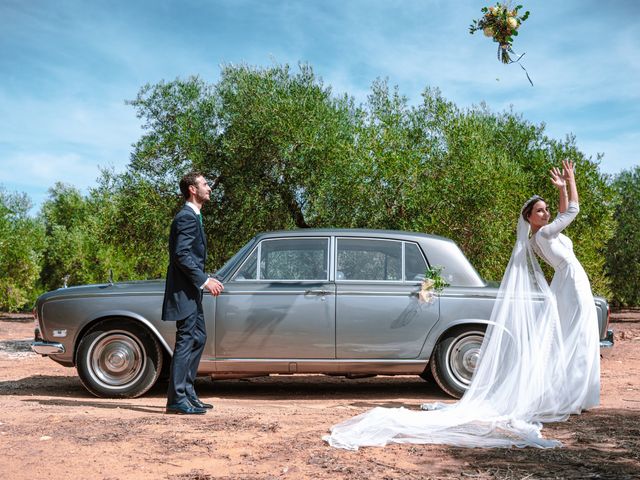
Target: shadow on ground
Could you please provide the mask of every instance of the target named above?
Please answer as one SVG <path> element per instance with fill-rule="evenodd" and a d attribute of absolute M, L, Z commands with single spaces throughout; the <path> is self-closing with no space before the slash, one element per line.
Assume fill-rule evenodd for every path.
<path fill-rule="evenodd" d="M 20 314 L 0 313 L 0 322 L 23 323 L 33 323 L 34 319 L 32 315 L 26 314 Z"/>
<path fill-rule="evenodd" d="M 548 449 L 525 448 L 521 449 L 471 449 L 455 448 L 451 450 L 452 454 L 467 462 L 470 468 L 489 475 L 493 478 L 508 479 L 534 478 L 539 479 L 555 478 L 568 479 L 640 479 L 640 412 L 620 409 L 597 409 L 577 416 L 571 416 L 569 421 L 545 425 L 542 433 L 549 438 L 560 438 L 563 442 L 564 448 Z"/>
<path fill-rule="evenodd" d="M 251 379 L 214 381 L 204 378 L 198 378 L 196 386 L 199 395 L 205 399 L 213 398 L 247 400 L 278 400 L 351 399 L 353 406 L 362 407 L 389 406 L 404 406 L 403 402 L 388 400 L 393 397 L 411 400 L 418 404 L 423 401 L 436 400 L 452 400 L 435 385 L 415 377 L 380 377 L 354 380 L 336 377 L 328 377 L 320 375 L 281 377 L 276 376 Z M 71 397 L 94 398 L 82 385 L 73 368 L 69 370 L 70 376 L 50 375 L 35 375 L 16 380 L 0 381 L 0 395 L 26 395 L 67 398 Z M 167 382 L 159 382 L 141 398 L 164 398 L 166 394 Z"/>

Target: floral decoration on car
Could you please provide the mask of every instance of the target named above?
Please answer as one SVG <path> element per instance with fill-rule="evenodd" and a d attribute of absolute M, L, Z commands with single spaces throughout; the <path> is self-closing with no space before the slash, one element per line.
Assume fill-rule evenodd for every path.
<path fill-rule="evenodd" d="M 441 275 L 443 268 L 442 266 L 433 266 L 427 268 L 425 272 L 425 277 L 422 281 L 421 287 L 418 293 L 418 298 L 421 303 L 428 303 L 430 304 L 434 302 L 437 295 L 442 292 L 443 289 L 449 285 L 443 278 Z"/>

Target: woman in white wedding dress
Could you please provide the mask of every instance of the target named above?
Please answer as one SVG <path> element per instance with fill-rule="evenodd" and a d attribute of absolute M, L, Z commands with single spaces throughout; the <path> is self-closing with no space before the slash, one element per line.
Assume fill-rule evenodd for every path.
<path fill-rule="evenodd" d="M 574 254 L 571 240 L 561 233 L 572 221 L 579 211 L 578 196 L 572 163 L 564 160 L 562 172 L 558 168 L 551 169 L 551 181 L 560 194 L 558 217 L 550 224 L 548 207 L 541 197 L 535 196 L 526 202 L 519 217 L 516 243 L 503 278 L 481 349 L 479 362 L 468 390 L 458 403 L 422 405 L 426 411 L 378 407 L 334 426 L 324 439 L 333 447 L 356 450 L 361 446 L 381 446 L 390 443 L 432 443 L 471 447 L 490 447 L 531 446 L 546 448 L 559 446 L 560 442 L 543 438 L 541 434 L 542 422 L 565 420 L 567 416 L 598 405 L 599 399 L 599 336 L 596 310 L 587 275 Z M 533 251 L 555 269 L 550 287 L 546 281 Z"/>

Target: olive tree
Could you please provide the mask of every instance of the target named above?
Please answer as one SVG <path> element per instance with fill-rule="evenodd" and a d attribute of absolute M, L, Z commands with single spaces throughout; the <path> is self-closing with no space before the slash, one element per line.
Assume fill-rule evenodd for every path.
<path fill-rule="evenodd" d="M 353 136 L 351 102 L 347 99 L 335 99 L 307 65 L 301 65 L 298 73 L 292 73 L 287 65 L 261 69 L 245 66 L 225 66 L 220 80 L 215 86 L 207 85 L 197 77 L 144 87 L 132 104 L 144 121 L 145 133 L 135 146 L 129 173 L 148 180 L 162 192 L 172 192 L 177 200 L 177 183 L 181 175 L 191 169 L 202 171 L 213 183 L 212 203 L 203 209 L 206 232 L 214 241 L 208 266 L 217 267 L 255 233 L 264 230 L 313 226 L 318 225 L 309 211 L 324 183 L 325 167 L 351 148 Z M 163 197 L 178 206 L 169 196 Z"/>
<path fill-rule="evenodd" d="M 114 205 L 114 228 L 109 231 L 111 240 L 137 238 L 134 246 L 127 247 L 133 257 L 137 248 L 151 253 L 148 260 L 137 263 L 136 275 L 152 271 L 164 259 L 165 227 L 181 203 L 176 186 L 181 175 L 192 168 L 204 172 L 214 187 L 212 203 L 204 208 L 205 228 L 212 244 L 208 268 L 216 268 L 257 231 L 287 228 L 324 227 L 395 228 L 439 234 L 455 239 L 484 276 L 499 280 L 509 257 L 520 207 L 529 196 L 538 192 L 556 206 L 556 194 L 548 179 L 548 170 L 566 157 L 575 161 L 583 211 L 569 231 L 597 292 L 608 294 L 608 279 L 603 275 L 604 247 L 612 232 L 611 191 L 595 160 L 585 157 L 576 147 L 573 136 L 560 140 L 547 137 L 544 125 L 533 125 L 512 111 L 492 112 L 485 104 L 464 109 L 443 98 L 437 89 L 426 88 L 418 105 L 411 105 L 397 88 L 390 88 L 385 80 L 374 81 L 368 100 L 358 105 L 351 97 L 336 95 L 304 64 L 295 71 L 285 64 L 266 68 L 226 65 L 217 84 L 208 84 L 197 77 L 145 86 L 132 103 L 146 130 L 135 146 L 129 168 L 114 185 L 120 196 Z M 122 209 L 133 210 L 135 204 L 143 207 L 150 221 L 131 216 Z M 146 233 L 136 236 L 134 230 L 144 228 Z"/>
<path fill-rule="evenodd" d="M 613 236 L 607 245 L 606 266 L 607 274 L 610 279 L 615 303 L 621 306 L 640 306 L 640 290 L 638 286 L 640 282 L 640 167 L 636 166 L 632 169 L 626 170 L 617 175 L 612 183 L 616 193 L 616 201 L 614 215 L 616 226 Z"/>
<path fill-rule="evenodd" d="M 16 311 L 31 307 L 36 296 L 40 290 L 38 279 L 41 265 L 44 236 L 44 231 L 40 221 L 29 216 L 28 213 L 31 208 L 31 201 L 25 193 L 8 193 L 0 187 L 0 310 Z"/>

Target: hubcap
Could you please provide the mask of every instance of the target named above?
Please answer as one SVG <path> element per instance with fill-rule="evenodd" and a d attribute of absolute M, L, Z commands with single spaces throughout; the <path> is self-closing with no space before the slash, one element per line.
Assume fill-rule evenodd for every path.
<path fill-rule="evenodd" d="M 117 387 L 129 384 L 133 381 L 142 373 L 145 359 L 142 349 L 136 340 L 127 334 L 120 332 L 109 332 L 95 340 L 91 350 L 90 363 L 91 369 L 95 376 L 96 380 L 108 387 Z"/>
<path fill-rule="evenodd" d="M 479 358 L 480 350 L 484 335 L 479 332 L 467 332 L 456 339 L 452 342 L 448 356 L 450 369 L 453 378 L 465 388 L 470 384 L 472 376 L 477 366 Z"/>

